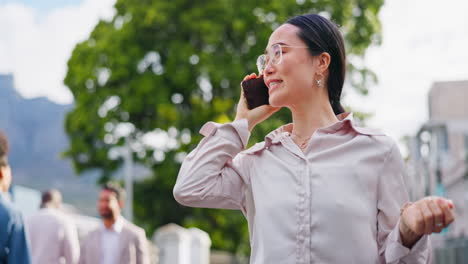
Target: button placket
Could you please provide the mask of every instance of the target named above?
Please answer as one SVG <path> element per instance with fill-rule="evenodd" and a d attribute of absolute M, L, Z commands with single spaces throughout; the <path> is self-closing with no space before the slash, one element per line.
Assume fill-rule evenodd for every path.
<path fill-rule="evenodd" d="M 296 263 L 304 263 L 304 256 L 306 252 L 304 245 L 305 237 L 306 230 L 305 225 L 306 224 L 304 220 L 307 218 L 306 214 L 307 204 L 306 199 L 307 187 L 307 183 L 305 175 L 303 166 L 299 166 L 296 172 L 298 176 L 299 182 L 297 190 L 298 194 L 297 212 L 298 212 L 297 217 L 297 222 L 296 220 L 297 225 L 296 230 L 297 234 L 296 249 Z"/>
<path fill-rule="evenodd" d="M 309 241 L 310 233 L 310 221 L 311 215 L 310 208 L 311 198 L 310 200 L 311 195 L 310 180 L 308 165 L 309 165 L 306 159 L 304 162 L 304 171 L 303 169 L 305 191 L 306 191 L 305 197 L 303 197 L 305 200 L 304 204 L 305 210 L 305 216 L 303 219 L 305 229 L 303 234 L 305 238 L 303 244 L 304 250 L 304 254 L 303 256 L 305 263 L 310 263 L 310 245 Z"/>
<path fill-rule="evenodd" d="M 296 255 L 296 263 L 308 263 L 310 258 L 309 245 L 308 239 L 310 226 L 310 214 L 307 209 L 310 205 L 309 196 L 310 198 L 309 181 L 308 177 L 307 160 L 301 159 L 302 163 L 297 170 L 298 178 L 299 178 L 298 195 L 299 197 L 297 207 L 298 211 L 297 220 L 298 225 L 296 230 L 297 234 Z"/>

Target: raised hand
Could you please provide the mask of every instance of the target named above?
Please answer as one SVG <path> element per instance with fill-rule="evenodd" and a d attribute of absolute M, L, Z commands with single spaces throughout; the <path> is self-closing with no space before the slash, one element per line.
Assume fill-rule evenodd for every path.
<path fill-rule="evenodd" d="M 444 198 L 431 196 L 433 197 L 426 197 L 416 202 L 405 207 L 402 211 L 400 222 L 400 232 L 403 244 L 407 247 L 412 247 L 417 240 L 424 234 L 440 233 L 442 230 L 453 222 L 455 218 L 453 211 L 454 206 L 452 201 Z"/>
<path fill-rule="evenodd" d="M 247 104 L 243 91 L 241 86 L 241 94 L 239 102 L 237 107 L 237 111 L 235 120 L 246 118 L 248 121 L 248 128 L 250 132 L 253 129 L 255 125 L 265 120 L 281 108 L 273 107 L 269 105 L 263 105 L 250 110 L 248 109 Z M 252 79 L 258 76 L 254 73 L 251 74 L 246 76 L 245 75 L 244 80 Z"/>

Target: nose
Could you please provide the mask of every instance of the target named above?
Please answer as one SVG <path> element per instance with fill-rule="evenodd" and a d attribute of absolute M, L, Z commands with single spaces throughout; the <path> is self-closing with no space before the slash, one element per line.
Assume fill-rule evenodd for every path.
<path fill-rule="evenodd" d="M 268 61 L 265 65 L 265 67 L 263 71 L 263 73 L 265 76 L 272 75 L 270 74 L 274 73 L 275 69 L 272 63 L 270 62 L 272 61 Z"/>

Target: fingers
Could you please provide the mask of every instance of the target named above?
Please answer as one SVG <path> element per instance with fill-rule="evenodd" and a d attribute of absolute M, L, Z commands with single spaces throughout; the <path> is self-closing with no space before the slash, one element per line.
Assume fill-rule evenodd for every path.
<path fill-rule="evenodd" d="M 250 75 L 246 75 L 243 80 L 243 81 L 251 79 L 257 78 L 257 77 L 256 73 L 251 73 Z"/>
<path fill-rule="evenodd" d="M 450 209 L 453 208 L 453 203 L 450 202 L 444 199 L 438 199 L 438 204 L 442 211 L 443 211 L 444 219 L 444 226 L 447 226 L 453 222 L 455 218 L 454 215 L 453 211 Z"/>
<path fill-rule="evenodd" d="M 414 232 L 419 235 L 426 234 L 430 234 L 434 232 L 439 233 L 446 227 L 452 223 L 455 218 L 453 210 L 453 203 L 449 200 L 439 197 L 427 197 L 420 200 L 414 204 L 416 206 L 409 207 L 408 213 L 404 214 L 406 223 L 410 223 L 408 225 L 412 230 Z"/>
<path fill-rule="evenodd" d="M 425 199 L 420 202 L 419 206 L 423 217 L 422 221 L 419 221 L 424 223 L 424 229 L 423 233 L 426 234 L 431 234 L 433 229 L 434 223 L 434 219 L 431 211 L 427 203 L 427 199 Z"/>
<path fill-rule="evenodd" d="M 434 224 L 432 228 L 433 231 L 439 233 L 442 231 L 445 226 L 444 221 L 445 223 L 444 214 L 444 213 L 442 209 L 437 202 L 440 199 L 434 198 L 429 198 L 427 202 L 428 207 L 432 213 L 434 221 Z"/>

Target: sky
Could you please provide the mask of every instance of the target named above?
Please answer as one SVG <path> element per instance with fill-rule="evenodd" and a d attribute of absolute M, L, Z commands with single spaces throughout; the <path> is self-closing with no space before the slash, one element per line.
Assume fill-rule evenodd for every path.
<path fill-rule="evenodd" d="M 0 0 L 0 73 L 13 73 L 15 86 L 22 95 L 28 98 L 46 96 L 51 100 L 63 104 L 73 102 L 73 97 L 69 90 L 64 86 L 63 82 L 67 69 L 66 64 L 76 44 L 87 39 L 99 19 L 111 20 L 115 12 L 113 6 L 116 0 Z"/>
<path fill-rule="evenodd" d="M 385 3 L 379 15 L 382 23 L 383 37 L 382 45 L 369 48 L 364 62 L 378 75 L 379 83 L 371 87 L 369 96 L 362 97 L 348 90 L 343 102 L 357 109 L 374 113 L 373 117 L 367 122 L 368 126 L 379 128 L 397 140 L 406 135 L 414 135 L 418 129 L 428 118 L 427 95 L 432 83 L 436 81 L 468 80 L 468 20 L 465 13 L 468 8 L 468 0 L 392 0 Z M 114 0 L 0 0 L 0 73 L 13 73 L 15 78 L 15 86 L 22 95 L 28 98 L 46 96 L 51 100 L 63 104 L 73 102 L 73 96 L 63 84 L 63 79 L 67 70 L 66 63 L 76 43 L 85 40 L 100 19 L 110 20 L 115 13 L 113 6 Z"/>

